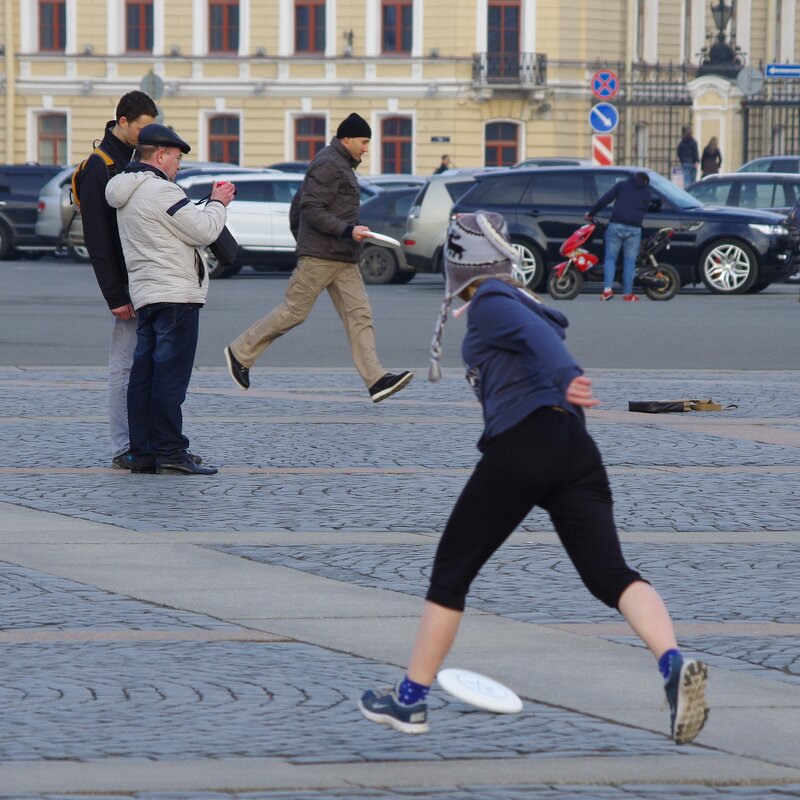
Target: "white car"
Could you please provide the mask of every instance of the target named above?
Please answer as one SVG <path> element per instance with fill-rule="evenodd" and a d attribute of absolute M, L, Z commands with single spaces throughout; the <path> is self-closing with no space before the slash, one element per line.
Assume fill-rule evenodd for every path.
<path fill-rule="evenodd" d="M 65 168 L 48 181 L 40 190 L 35 231 L 42 243 L 51 246 L 56 251 L 66 246 L 70 255 L 77 260 L 88 260 L 88 253 L 82 243 L 67 246 L 66 238 L 65 221 L 71 222 L 76 209 L 69 201 L 69 190 L 75 165 Z"/>
<path fill-rule="evenodd" d="M 176 181 L 195 203 L 209 196 L 214 181 L 232 181 L 236 187 L 236 198 L 229 204 L 226 225 L 240 246 L 235 263 L 228 267 L 220 265 L 210 252 L 206 251 L 209 275 L 213 278 L 224 278 L 235 274 L 246 264 L 258 269 L 294 266 L 296 262 L 295 249 L 296 243 L 289 226 L 289 211 L 292 199 L 300 187 L 304 176 L 298 173 L 228 173 L 202 174 L 184 178 L 178 177 Z"/>

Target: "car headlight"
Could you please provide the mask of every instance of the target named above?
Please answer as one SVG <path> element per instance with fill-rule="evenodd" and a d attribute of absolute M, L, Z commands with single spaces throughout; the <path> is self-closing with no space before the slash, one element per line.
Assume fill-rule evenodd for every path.
<path fill-rule="evenodd" d="M 755 224 L 749 224 L 749 227 L 758 232 L 767 235 L 788 235 L 789 231 L 785 226 L 781 225 Z"/>

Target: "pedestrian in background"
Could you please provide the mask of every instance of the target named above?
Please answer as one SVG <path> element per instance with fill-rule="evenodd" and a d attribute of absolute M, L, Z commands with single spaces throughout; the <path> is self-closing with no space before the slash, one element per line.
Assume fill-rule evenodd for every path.
<path fill-rule="evenodd" d="M 155 121 L 158 110 L 153 100 L 142 91 L 132 91 L 122 96 L 117 105 L 114 119 L 107 123 L 99 148 L 113 161 L 113 167 L 108 166 L 98 153 L 91 154 L 76 179 L 85 243 L 98 284 L 112 315 L 112 324 L 109 348 L 109 428 L 112 447 L 112 468 L 128 468 L 129 433 L 127 407 L 127 388 L 136 341 L 136 320 L 128 289 L 128 277 L 118 230 L 116 212 L 106 202 L 105 189 L 112 176 L 122 172 L 130 161 L 141 129 Z"/>
<path fill-rule="evenodd" d="M 247 329 L 223 351 L 234 383 L 246 390 L 250 385 L 249 371 L 262 352 L 277 339 L 305 320 L 322 291 L 327 291 L 344 325 L 354 363 L 375 404 L 406 386 L 413 377 L 411 372 L 389 373 L 382 367 L 377 355 L 371 309 L 359 268 L 360 243 L 370 235 L 369 227 L 359 224 L 360 190 L 355 170 L 367 152 L 372 131 L 366 120 L 352 112 L 338 127 L 335 137 L 314 158 L 290 207 L 290 226 L 297 243 L 296 250 L 298 261 L 287 286 L 283 302 Z"/>
<path fill-rule="evenodd" d="M 616 272 L 616 264 L 621 248 L 623 252 L 623 301 L 639 302 L 633 290 L 636 262 L 641 244 L 643 219 L 650 206 L 649 176 L 644 172 L 638 172 L 624 181 L 619 181 L 594 204 L 584 216 L 590 223 L 598 211 L 613 203 L 610 221 L 605 232 L 604 288 L 600 299 L 606 301 L 613 298 L 614 294 L 612 289 Z"/>
<path fill-rule="evenodd" d="M 657 659 L 671 713 L 671 736 L 679 745 L 695 739 L 707 717 L 705 694 L 707 667 L 702 662 L 682 659 L 669 613 L 656 590 L 625 562 L 615 526 L 611 493 L 601 455 L 585 427 L 584 409 L 598 405 L 590 382 L 563 344 L 567 322 L 562 313 L 548 308 L 511 278 L 516 256 L 504 219 L 496 213 L 461 214 L 450 226 L 447 241 L 459 245 L 445 250 L 446 293 L 432 345 L 431 380 L 438 380 L 443 327 L 451 300 L 457 296 L 467 302 L 467 331 L 461 348 L 467 376 L 482 405 L 485 429 L 478 445 L 482 455 L 450 515 L 436 552 L 430 582 L 406 674 L 391 691 L 363 693 L 358 706 L 366 718 L 408 734 L 428 731 L 426 695 L 455 640 L 470 586 L 483 566 L 536 505 L 547 511 L 563 545 L 589 591 L 608 606 L 618 609 Z"/>
<path fill-rule="evenodd" d="M 446 154 L 441 157 L 441 162 L 439 166 L 435 169 L 433 174 L 439 174 L 444 172 L 453 167 L 449 155 Z"/>
<path fill-rule="evenodd" d="M 717 137 L 711 137 L 708 143 L 704 148 L 701 159 L 701 177 L 718 173 L 722 162 L 722 157 L 718 145 Z"/>
<path fill-rule="evenodd" d="M 683 174 L 684 189 L 692 183 L 696 181 L 697 167 L 700 160 L 699 155 L 697 142 L 692 135 L 691 126 L 685 125 L 682 129 L 682 137 L 677 148 L 677 154 Z"/>
<path fill-rule="evenodd" d="M 208 280 L 204 262 L 198 249 L 217 240 L 226 222 L 226 208 L 236 193 L 232 183 L 215 183 L 207 204 L 202 208 L 191 202 L 182 189 L 173 182 L 183 154 L 190 152 L 190 146 L 172 130 L 160 124 L 151 124 L 141 129 L 133 162 L 120 174 L 111 179 L 106 188 L 106 199 L 117 212 L 120 238 L 127 265 L 131 300 L 138 318 L 137 339 L 128 389 L 128 413 L 130 433 L 129 465 L 133 473 L 173 472 L 188 475 L 213 475 L 218 469 L 197 463 L 188 450 L 189 440 L 183 435 L 181 406 L 185 399 L 194 362 L 199 330 L 199 313 L 207 298 Z"/>

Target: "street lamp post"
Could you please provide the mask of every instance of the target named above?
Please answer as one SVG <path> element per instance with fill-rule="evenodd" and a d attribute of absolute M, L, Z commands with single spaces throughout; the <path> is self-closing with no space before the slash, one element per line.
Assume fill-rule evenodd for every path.
<path fill-rule="evenodd" d="M 711 5 L 711 12 L 718 31 L 715 42 L 708 48 L 703 48 L 703 59 L 696 75 L 716 74 L 734 80 L 743 65 L 740 53 L 733 40 L 729 43 L 726 39 L 725 30 L 732 17 L 735 0 L 731 0 L 731 4 L 726 4 L 723 0 L 719 0 L 719 2 Z"/>

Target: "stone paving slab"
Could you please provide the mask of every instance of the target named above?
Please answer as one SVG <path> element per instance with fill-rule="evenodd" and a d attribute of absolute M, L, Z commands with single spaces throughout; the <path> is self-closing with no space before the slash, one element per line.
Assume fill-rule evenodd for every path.
<path fill-rule="evenodd" d="M 796 544 L 771 545 L 766 552 L 761 544 L 699 544 L 682 546 L 678 555 L 672 545 L 628 543 L 623 547 L 629 563 L 657 586 L 676 620 L 727 622 L 751 620 L 793 623 L 800 619 L 800 597 L 791 578 L 756 597 L 742 589 L 746 585 L 770 585 L 777 575 L 794 576 L 800 569 Z M 471 588 L 469 606 L 516 620 L 539 623 L 617 620 L 620 614 L 599 602 L 586 591 L 560 544 L 505 545 L 500 552 L 502 557 L 489 561 Z M 212 549 L 264 563 L 289 567 L 340 581 L 421 596 L 426 589 L 436 545 L 417 544 L 391 546 L 351 546 L 321 545 L 302 547 L 219 545 Z"/>
<path fill-rule="evenodd" d="M 104 475 L 37 475 L 35 480 L 24 474 L 0 474 L 0 501 L 102 522 L 112 522 L 136 530 L 269 530 L 304 531 L 374 530 L 404 532 L 442 530 L 451 509 L 466 480 L 466 476 L 436 473 L 353 475 L 336 471 L 319 480 L 300 474 L 237 474 L 201 480 L 194 477 L 135 475 L 110 470 Z M 609 476 L 615 497 L 615 514 L 619 530 L 684 531 L 794 531 L 798 529 L 797 510 L 800 506 L 800 485 L 793 474 L 726 473 L 723 479 L 711 469 L 697 474 L 676 473 L 662 476 L 634 472 Z M 537 508 L 521 525 L 523 531 L 553 530 L 548 517 Z"/>

